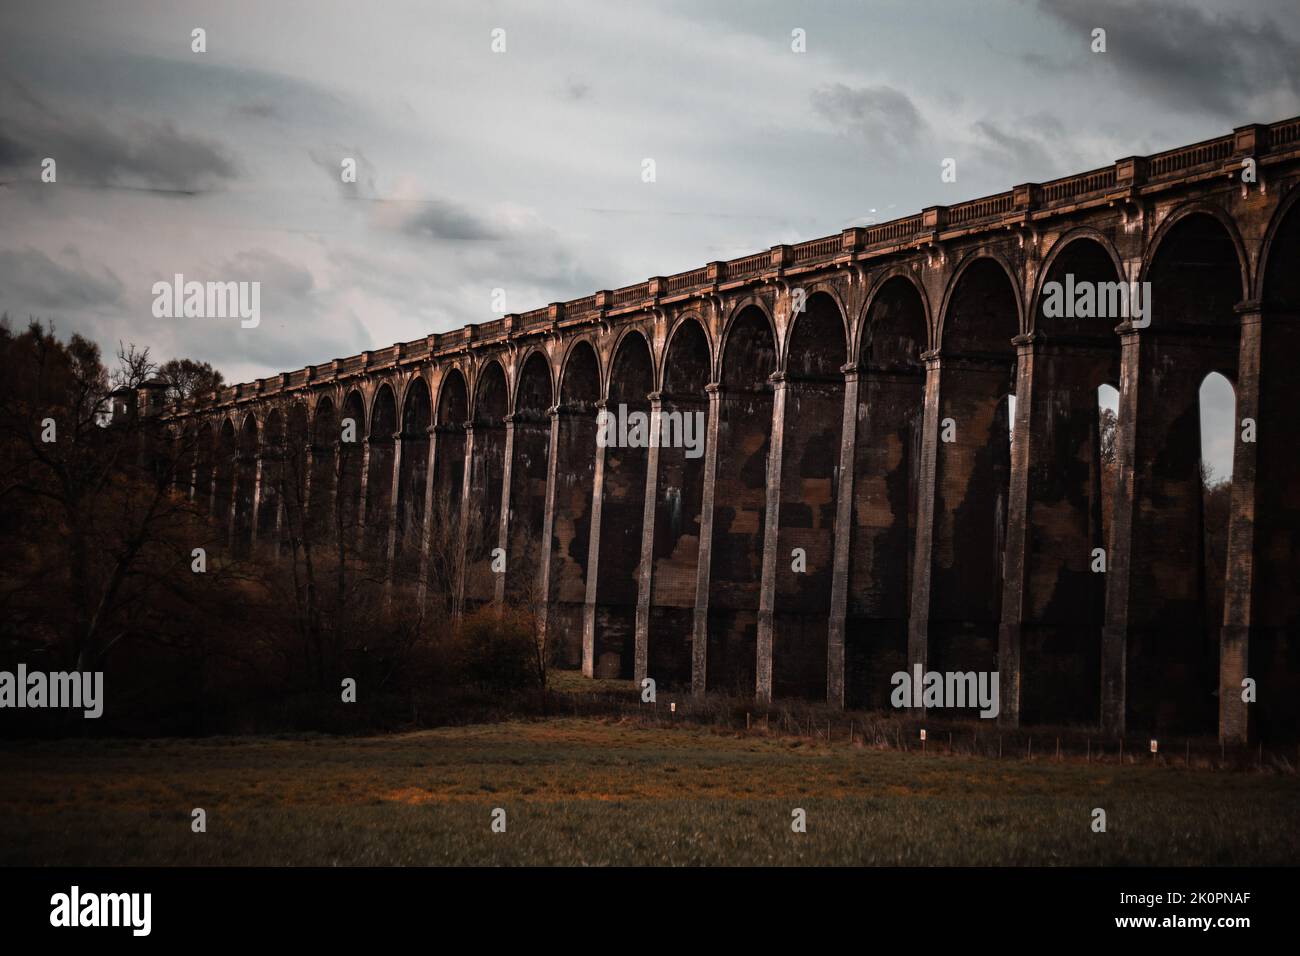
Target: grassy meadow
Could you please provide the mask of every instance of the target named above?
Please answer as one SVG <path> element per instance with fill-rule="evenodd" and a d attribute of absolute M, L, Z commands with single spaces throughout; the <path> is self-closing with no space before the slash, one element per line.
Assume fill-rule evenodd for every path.
<path fill-rule="evenodd" d="M 618 864 L 699 865 L 1096 865 L 1295 864 L 1300 858 L 1300 779 L 1293 773 L 1056 761 L 1049 755 L 1031 760 L 914 751 L 693 726 L 650 727 L 614 718 L 559 717 L 364 737 L 297 735 L 195 739 L 0 741 L 0 863 L 95 865 L 601 865 Z M 205 809 L 207 832 L 191 832 L 191 809 Z M 791 830 L 793 808 L 807 811 L 806 833 Z M 1095 807 L 1107 811 L 1107 833 L 1092 832 Z M 492 811 L 506 810 L 506 833 L 491 832 Z"/>

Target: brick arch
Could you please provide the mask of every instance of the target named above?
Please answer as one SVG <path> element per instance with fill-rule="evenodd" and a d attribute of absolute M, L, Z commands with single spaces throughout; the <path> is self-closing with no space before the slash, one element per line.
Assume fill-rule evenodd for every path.
<path fill-rule="evenodd" d="M 776 324 L 772 309 L 764 297 L 751 293 L 736 300 L 728 310 L 716 348 L 716 367 L 714 371 L 714 381 L 722 382 L 723 365 L 730 339 L 738 319 L 751 306 L 759 310 L 766 320 L 773 345 L 774 354 L 778 352 L 780 345 Z M 774 370 L 779 367 L 778 362 L 774 360 Z"/>
<path fill-rule="evenodd" d="M 367 412 L 366 436 L 370 439 L 390 440 L 397 424 L 400 420 L 400 411 L 401 407 L 398 403 L 398 390 L 392 380 L 388 378 L 384 378 L 376 383 L 371 395 Z M 394 428 L 376 435 L 371 433 L 377 424 L 376 417 L 382 414 L 386 414 L 391 409 Z M 387 407 L 381 408 L 380 403 L 387 396 Z"/>
<path fill-rule="evenodd" d="M 252 457 L 260 452 L 261 431 L 255 411 L 250 408 L 243 416 L 236 435 L 236 458 L 233 472 L 234 480 L 232 518 L 232 542 L 235 553 L 240 556 L 248 556 L 252 545 L 252 537 L 256 524 L 255 502 L 256 494 L 256 464 Z"/>
<path fill-rule="evenodd" d="M 474 379 L 470 417 L 472 429 L 468 436 L 468 482 L 461 524 L 463 530 L 466 566 L 461 592 L 466 609 L 481 606 L 495 597 L 496 576 L 491 567 L 491 552 L 499 543 L 506 456 L 506 419 L 510 411 L 510 385 L 505 365 L 495 353 L 478 365 Z"/>
<path fill-rule="evenodd" d="M 439 424 L 455 424 L 469 420 L 470 397 L 467 379 L 459 364 L 453 364 L 444 371 L 438 386 L 432 414 L 435 422 Z M 463 418 L 458 418 L 453 421 L 446 417 L 451 414 L 455 414 L 458 410 L 449 405 L 463 396 Z M 450 394 L 451 389 L 458 383 L 460 388 L 460 394 Z"/>
<path fill-rule="evenodd" d="M 1026 322 L 1028 332 L 1036 330 L 1043 289 L 1058 259 L 1076 242 L 1092 242 L 1102 249 L 1113 265 L 1115 281 L 1127 282 L 1128 278 L 1121 258 L 1111 239 L 1099 230 L 1089 226 L 1077 226 L 1066 231 L 1057 238 L 1042 261 L 1032 290 Z"/>
<path fill-rule="evenodd" d="M 517 365 L 517 370 L 511 392 L 510 409 L 512 413 L 520 412 L 520 402 L 526 374 L 531 364 L 536 367 L 535 358 L 541 362 L 546 374 L 547 402 L 544 407 L 548 408 L 556 403 L 556 374 L 550 355 L 542 348 L 534 346 L 526 351 Z"/>
<path fill-rule="evenodd" d="M 432 422 L 433 397 L 427 381 L 422 374 L 414 374 L 404 383 L 398 404 L 398 423 L 400 431 L 405 432 L 413 425 L 420 428 L 427 428 Z"/>
<path fill-rule="evenodd" d="M 593 403 L 600 398 L 604 373 L 600 350 L 589 336 L 584 335 L 577 338 L 566 347 L 561 362 L 558 381 L 557 402 L 563 404 L 567 398 L 566 387 L 569 383 L 569 377 L 573 370 L 573 363 L 576 353 L 585 346 L 590 352 L 595 365 L 595 390 L 590 399 Z"/>
<path fill-rule="evenodd" d="M 428 399 L 431 417 L 433 402 L 433 392 L 427 377 L 423 370 L 418 370 L 397 381 L 397 406 L 399 410 L 399 423 L 404 424 L 405 411 L 408 407 L 413 393 L 417 387 L 422 386 Z"/>
<path fill-rule="evenodd" d="M 699 326 L 708 348 L 708 357 L 709 363 L 707 373 L 711 378 L 715 361 L 713 337 L 710 333 L 707 321 L 700 310 L 692 307 L 679 312 L 674 316 L 663 344 L 656 358 L 658 373 L 655 386 L 662 390 L 667 374 L 667 364 L 673 341 L 686 324 L 692 322 Z"/>
<path fill-rule="evenodd" d="M 356 421 L 355 440 L 351 442 L 340 441 L 336 446 L 338 459 L 337 495 L 342 533 L 349 542 L 355 541 L 364 518 L 361 509 L 365 450 L 364 446 L 370 431 L 364 390 L 355 385 L 343 390 L 338 416 L 341 438 L 343 421 L 349 417 Z"/>
<path fill-rule="evenodd" d="M 233 415 L 227 412 L 226 414 L 219 416 L 220 422 L 215 429 L 215 433 L 219 436 L 229 429 L 231 435 L 235 435 L 237 431 Z"/>
<path fill-rule="evenodd" d="M 1208 498 L 1202 475 L 1202 388 L 1210 372 L 1217 371 L 1233 383 L 1240 355 L 1241 324 L 1235 309 L 1249 289 L 1249 268 L 1235 221 L 1219 204 L 1195 200 L 1177 206 L 1163 221 L 1144 251 L 1139 280 L 1152 283 L 1152 323 L 1137 334 L 1141 347 L 1127 363 L 1121 388 L 1119 468 L 1131 470 L 1135 480 L 1118 485 L 1115 514 L 1125 516 L 1111 532 L 1128 566 L 1107 568 L 1107 631 L 1118 636 L 1104 645 L 1103 674 L 1124 668 L 1123 692 L 1105 698 L 1103 715 L 1108 724 L 1150 727 L 1157 732 L 1208 733 L 1215 725 L 1220 658 L 1218 639 L 1225 614 L 1223 570 L 1206 561 L 1204 526 Z"/>
<path fill-rule="evenodd" d="M 682 439 L 663 442 L 652 462 L 652 484 L 645 490 L 657 519 L 643 529 L 649 537 L 647 554 L 643 537 L 641 574 L 652 579 L 648 605 L 637 609 L 637 656 L 634 678 L 653 675 L 661 688 L 686 688 L 692 680 L 692 640 L 703 510 L 705 459 L 703 445 L 707 431 L 708 390 L 715 366 L 714 347 L 706 323 L 698 311 L 692 309 L 681 312 L 666 339 L 661 361 L 660 406 L 666 428 Z"/>
<path fill-rule="evenodd" d="M 390 534 L 391 574 L 396 582 L 407 587 L 419 585 L 419 549 L 425 514 L 425 489 L 428 472 L 433 400 L 427 380 L 422 373 L 417 372 L 407 377 L 402 390 L 398 421 L 398 429 L 401 441 Z"/>
<path fill-rule="evenodd" d="M 855 338 L 856 346 L 851 360 L 866 366 L 866 351 L 875 344 L 880 329 L 881 319 L 879 310 L 884 307 L 886 295 L 892 295 L 894 290 L 903 290 L 904 296 L 909 293 L 920 306 L 919 326 L 912 330 L 911 338 L 916 348 L 915 360 L 907 363 L 920 367 L 922 354 L 929 348 L 932 327 L 928 301 L 923 287 L 905 270 L 892 270 L 871 289 L 866 300 L 860 320 L 861 324 Z M 894 329 L 902 337 L 906 337 L 907 328 Z"/>
<path fill-rule="evenodd" d="M 1239 687 L 1244 677 L 1258 675 L 1259 701 L 1246 706 L 1229 697 L 1233 710 L 1221 709 L 1221 721 L 1233 723 L 1232 732 L 1262 739 L 1278 739 L 1300 727 L 1300 674 L 1279 662 L 1294 661 L 1300 640 L 1300 599 L 1295 585 L 1300 579 L 1300 491 L 1294 476 L 1300 474 L 1300 431 L 1292 409 L 1300 384 L 1295 357 L 1300 353 L 1300 329 L 1292 316 L 1300 309 L 1300 184 L 1282 196 L 1262 241 L 1254 291 L 1260 314 L 1241 329 L 1241 385 L 1237 390 L 1236 421 L 1249 416 L 1257 422 L 1257 443 L 1235 443 L 1233 483 L 1234 512 L 1229 519 L 1228 551 L 1233 557 L 1226 580 L 1225 626 L 1220 687 Z"/>
<path fill-rule="evenodd" d="M 584 620 L 584 664 L 588 663 L 596 676 L 632 679 L 634 670 L 634 645 L 639 561 L 641 549 L 649 449 L 647 433 L 640 442 L 616 440 L 596 449 L 601 478 L 595 485 L 595 500 L 599 502 L 599 523 L 594 518 L 590 553 L 595 574 L 594 602 L 589 588 Z M 615 435 L 638 420 L 646 426 L 651 420 L 649 395 L 654 391 L 656 372 L 653 348 L 646 334 L 636 326 L 627 326 L 617 338 L 611 350 L 604 395 Z"/>
<path fill-rule="evenodd" d="M 336 412 L 343 404 L 342 398 L 339 395 L 339 389 L 331 387 L 327 388 L 316 389 L 312 394 L 311 408 L 312 414 L 312 418 L 315 418 L 317 408 L 320 407 L 322 402 L 329 402 Z"/>
<path fill-rule="evenodd" d="M 871 285 L 864 299 L 854 323 L 851 354 L 860 355 L 865 344 L 869 331 L 868 325 L 872 311 L 883 289 L 893 280 L 901 280 L 906 282 L 916 291 L 923 308 L 924 331 L 923 351 L 933 347 L 934 318 L 929 296 L 925 287 L 917 278 L 914 271 L 905 263 L 899 263 L 873 276 Z"/>
<path fill-rule="evenodd" d="M 286 419 L 286 438 L 300 446 L 309 441 L 311 413 L 307 402 L 300 396 L 293 399 L 289 404 Z"/>
<path fill-rule="evenodd" d="M 494 387 L 499 382 L 500 391 L 499 406 L 500 415 L 493 415 L 496 420 L 492 424 L 500 424 L 500 420 L 510 412 L 510 383 L 506 368 L 500 357 L 494 355 L 479 366 L 474 377 L 470 411 L 470 420 L 477 422 L 487 420 L 480 417 L 495 410 L 490 407 L 490 400 L 494 400 L 497 396 L 487 394 L 485 390 Z M 494 379 L 498 374 L 500 378 Z"/>
<path fill-rule="evenodd" d="M 1001 252 L 985 248 L 979 248 L 967 254 L 954 271 L 945 288 L 939 314 L 935 338 L 936 347 L 942 350 L 955 294 L 961 287 L 962 280 L 970 270 L 984 261 L 991 261 L 1000 268 L 1008 281 L 1016 309 L 1016 332 L 1024 332 L 1025 326 L 1023 293 L 1017 272 Z M 1015 333 L 1004 343 L 998 343 L 998 347 L 1010 348 L 1010 340 Z"/>
<path fill-rule="evenodd" d="M 275 431 L 279 430 L 279 442 L 283 443 L 287 438 L 287 420 L 284 414 L 277 408 L 273 407 L 265 410 L 265 416 L 262 423 L 263 433 L 263 442 L 275 442 L 277 438 Z"/>
<path fill-rule="evenodd" d="M 829 293 L 824 283 L 809 289 L 803 311 L 792 315 L 781 365 L 784 383 L 777 394 L 782 400 L 772 408 L 771 449 L 765 484 L 766 502 L 763 576 L 775 582 L 768 615 L 761 614 L 757 631 L 758 681 L 761 696 L 826 699 L 829 691 L 828 636 L 834 563 L 838 476 L 841 462 L 846 380 L 841 370 L 849 361 L 849 323 L 840 297 Z M 790 557 L 797 554 L 805 564 L 797 569 Z"/>
<path fill-rule="evenodd" d="M 237 441 L 240 445 L 240 453 L 256 452 L 260 446 L 262 427 L 255 410 L 249 409 L 242 417 L 237 434 Z M 250 448 L 243 447 L 243 443 L 250 432 L 250 422 L 252 447 Z"/>
<path fill-rule="evenodd" d="M 827 296 L 832 300 L 838 310 L 841 321 L 845 355 L 849 354 L 851 347 L 849 340 L 852 333 L 849 317 L 851 313 L 837 284 L 825 277 L 809 283 L 792 283 L 791 294 L 795 288 L 804 288 L 806 309 L 800 314 L 792 314 L 783 339 L 779 344 L 778 367 L 785 371 L 796 328 L 802 319 L 807 319 L 810 310 L 806 306 L 817 296 Z"/>
<path fill-rule="evenodd" d="M 510 444 L 508 503 L 502 521 L 502 543 L 509 556 L 504 575 L 497 577 L 495 597 L 507 603 L 517 605 L 539 600 L 541 592 L 541 571 L 548 548 L 544 539 L 551 457 L 551 440 L 554 422 L 549 413 L 557 401 L 554 367 L 549 353 L 540 346 L 525 350 L 517 364 L 511 405 L 512 437 Z"/>
<path fill-rule="evenodd" d="M 235 477 L 235 457 L 237 449 L 237 431 L 232 416 L 228 414 L 221 417 L 220 424 L 214 431 L 213 462 L 213 516 L 224 528 L 229 520 Z"/>
<path fill-rule="evenodd" d="M 369 411 L 364 392 L 359 386 L 353 386 L 340 391 L 339 414 L 340 426 L 344 417 L 348 417 L 349 408 L 360 410 L 360 420 L 356 422 L 358 441 L 369 434 Z"/>
<path fill-rule="evenodd" d="M 1270 269 L 1277 254 L 1276 250 L 1283 227 L 1288 225 L 1288 216 L 1300 217 L 1300 182 L 1292 186 L 1279 203 L 1272 216 L 1260 246 L 1259 262 L 1255 272 L 1252 297 L 1258 300 L 1264 300 L 1268 291 L 1267 285 L 1270 278 Z M 1300 232 L 1300 219 L 1290 228 Z M 1285 266 L 1279 261 L 1276 265 L 1279 269 Z M 1300 306 L 1299 301 L 1292 305 Z"/>
<path fill-rule="evenodd" d="M 586 652 L 586 605 L 588 586 L 597 435 L 596 406 L 601 394 L 602 369 L 601 352 L 588 334 L 571 341 L 563 356 L 558 383 L 557 411 L 552 434 L 554 487 L 550 492 L 554 503 L 550 538 L 541 542 L 549 552 L 550 569 L 546 583 L 549 619 L 556 629 L 558 658 L 564 666 L 581 667 L 589 677 L 595 673 L 591 655 Z M 591 363 L 590 371 L 580 370 L 579 363 Z"/>
<path fill-rule="evenodd" d="M 607 400 L 612 400 L 615 396 L 615 376 L 621 362 L 629 353 L 624 352 L 625 348 L 634 349 L 638 347 L 630 343 L 633 337 L 640 339 L 649 363 L 647 387 L 644 394 L 620 396 L 625 400 L 631 399 L 639 403 L 643 403 L 648 393 L 654 390 L 657 373 L 654 351 L 651 341 L 641 329 L 635 326 L 627 326 L 622 330 L 611 349 L 606 381 L 603 387 L 603 397 Z M 617 387 L 622 388 L 621 382 Z"/>
<path fill-rule="evenodd" d="M 195 422 L 193 434 L 193 451 L 194 477 L 193 498 L 203 511 L 209 508 L 212 488 L 216 434 L 212 419 L 204 418 Z"/>
<path fill-rule="evenodd" d="M 816 348 L 830 348 L 839 352 L 838 361 L 831 357 L 829 366 L 816 369 L 817 374 L 838 374 L 840 368 L 849 361 L 849 334 L 848 315 L 839 296 L 830 291 L 823 282 L 808 290 L 804 310 L 793 316 L 786 333 L 786 339 L 778 359 L 778 369 L 788 372 L 795 371 L 789 368 L 789 361 L 798 335 L 801 339 L 812 336 L 809 341 L 802 343 L 810 352 Z M 828 302 L 838 318 L 840 334 L 838 344 L 834 340 L 833 330 L 826 328 L 814 329 L 812 324 L 821 322 L 826 313 L 821 303 Z"/>
<path fill-rule="evenodd" d="M 322 423 L 321 419 L 322 413 L 328 413 L 331 423 L 337 424 L 337 417 L 339 406 L 335 396 L 329 392 L 322 392 L 317 395 L 310 408 L 310 428 L 313 440 L 317 444 L 321 443 L 323 437 L 319 433 L 319 429 Z M 330 435 L 328 440 L 332 442 L 337 436 Z"/>
<path fill-rule="evenodd" d="M 262 444 L 264 449 L 263 469 L 255 517 L 258 539 L 270 539 L 271 547 L 275 547 L 275 535 L 281 506 L 280 495 L 284 477 L 285 457 L 288 453 L 288 419 L 278 407 L 264 408 L 265 413 Z"/>
<path fill-rule="evenodd" d="M 705 384 L 711 383 L 716 360 L 714 345 L 706 324 L 698 312 L 688 311 L 679 317 L 666 339 L 660 364 L 659 378 L 657 387 L 662 391 L 669 391 L 670 360 L 674 353 L 674 348 L 679 345 L 679 335 L 689 326 L 694 325 L 704 340 L 706 365 L 704 369 Z"/>
<path fill-rule="evenodd" d="M 1245 281 L 1238 249 L 1230 232 L 1218 218 L 1198 210 L 1179 218 L 1161 238 L 1160 244 L 1152 251 L 1150 261 L 1144 265 L 1144 281 L 1151 282 L 1152 304 L 1151 324 L 1156 328 L 1193 327 L 1229 329 L 1239 325 L 1234 310 L 1245 294 Z"/>
<path fill-rule="evenodd" d="M 1230 213 L 1218 204 L 1204 200 L 1194 200 L 1179 205 L 1166 216 L 1150 239 L 1144 252 L 1139 277 L 1139 281 L 1148 281 L 1153 266 L 1162 246 L 1176 226 L 1185 219 L 1199 214 L 1211 216 L 1224 228 L 1235 252 L 1240 273 L 1241 299 L 1247 298 L 1253 286 L 1251 275 L 1250 259 L 1236 222 Z"/>

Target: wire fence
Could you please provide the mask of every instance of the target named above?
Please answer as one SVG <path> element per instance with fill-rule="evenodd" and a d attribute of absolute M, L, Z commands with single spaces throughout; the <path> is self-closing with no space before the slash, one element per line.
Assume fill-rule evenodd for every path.
<path fill-rule="evenodd" d="M 940 756 L 968 756 L 1036 762 L 1072 762 L 1119 766 L 1154 766 L 1200 770 L 1247 770 L 1294 774 L 1300 763 L 1300 744 L 1227 741 L 1203 735 L 1112 735 L 1095 728 L 1071 727 L 1000 728 L 994 719 L 935 719 L 908 711 L 895 713 L 833 711 L 811 702 L 776 703 L 764 710 L 749 700 L 711 696 L 700 698 L 659 694 L 652 703 L 631 692 L 551 692 L 549 697 L 548 715 L 615 719 L 647 728 L 689 727 L 760 737 L 795 737 L 819 746 L 886 750 Z"/>

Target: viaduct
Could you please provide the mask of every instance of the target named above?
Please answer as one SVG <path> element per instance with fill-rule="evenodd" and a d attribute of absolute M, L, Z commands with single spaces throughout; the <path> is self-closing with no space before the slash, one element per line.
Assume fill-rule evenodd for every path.
<path fill-rule="evenodd" d="M 364 543 L 392 568 L 405 563 L 424 582 L 434 549 L 458 548 L 480 570 L 503 548 L 505 572 L 465 576 L 467 604 L 541 593 L 564 663 L 590 676 L 654 677 L 661 686 L 823 700 L 840 707 L 887 708 L 895 670 L 998 670 L 1006 723 L 1091 722 L 1112 733 L 1154 731 L 1294 739 L 1300 712 L 1300 427 L 1300 131 L 1298 117 L 1073 175 L 667 276 L 228 388 L 155 412 L 199 439 L 187 491 L 227 527 L 236 551 L 273 547 L 282 522 L 272 472 L 290 459 L 301 464 L 310 508 L 343 498 Z M 1206 571 L 1198 389 L 1217 370 L 1235 386 L 1236 429 L 1226 556 L 1219 574 Z M 702 412 L 706 438 L 700 457 L 672 447 L 600 447 L 597 412 L 623 405 L 632 410 Z M 1045 284 L 1150 282 L 1150 318 L 1065 318 L 1043 305 Z M 1097 389 L 1108 383 L 1120 393 L 1112 468 L 1103 467 Z M 339 469 L 343 420 L 355 422 L 357 449 Z M 1244 679 L 1256 681 L 1257 702 L 1242 702 Z M 450 522 L 457 534 L 451 546 L 432 527 Z"/>

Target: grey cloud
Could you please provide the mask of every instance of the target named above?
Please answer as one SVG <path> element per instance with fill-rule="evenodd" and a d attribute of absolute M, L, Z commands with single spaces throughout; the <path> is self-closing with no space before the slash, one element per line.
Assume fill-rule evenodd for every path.
<path fill-rule="evenodd" d="M 455 241 L 474 240 L 487 240 L 504 238 L 506 233 L 487 219 L 460 205 L 446 200 L 421 201 L 417 210 L 403 220 L 402 230 L 413 237 Z"/>
<path fill-rule="evenodd" d="M 1051 172 L 1054 167 L 1052 155 L 1040 140 L 1027 135 L 1021 135 L 1009 132 L 991 120 L 980 120 L 971 125 L 976 137 L 976 151 L 980 159 L 990 165 L 1016 174 L 1014 179 L 1040 177 Z"/>
<path fill-rule="evenodd" d="M 316 284 L 311 271 L 276 254 L 263 249 L 242 250 L 224 263 L 218 276 L 212 277 L 224 281 L 261 281 L 264 302 L 303 303 L 313 294 Z"/>
<path fill-rule="evenodd" d="M 28 247 L 21 250 L 0 250 L 0 302 L 9 311 L 38 310 L 56 313 L 65 311 L 88 310 L 93 311 L 120 306 L 123 302 L 124 286 L 114 274 L 106 270 L 98 276 L 78 265 L 63 266 L 38 249 Z"/>
<path fill-rule="evenodd" d="M 857 135 L 872 145 L 889 147 L 895 150 L 913 145 L 918 137 L 926 128 L 926 122 L 911 99 L 901 91 L 885 85 L 855 88 L 838 83 L 812 91 L 811 100 L 814 110 L 839 128 Z"/>
<path fill-rule="evenodd" d="M 115 186 L 193 192 L 238 175 L 237 163 L 220 143 L 181 132 L 170 121 L 154 121 L 124 117 L 115 118 L 113 127 L 86 112 L 64 111 L 35 97 L 12 79 L 0 84 L 0 166 L 6 173 L 36 179 L 41 158 L 53 157 L 58 164 L 59 181 L 82 185 Z"/>
<path fill-rule="evenodd" d="M 1253 22 L 1232 14 L 1213 15 L 1190 5 L 1151 0 L 1136 3 L 1123 0 L 1099 0 L 1083 5 L 1074 0 L 1038 0 L 1039 8 L 1079 35 L 1081 45 L 1090 40 L 1091 30 L 1099 26 L 1107 30 L 1107 53 L 1090 55 L 1128 81 L 1125 87 L 1189 112 L 1209 112 L 1238 119 L 1261 93 L 1283 91 L 1300 100 L 1300 42 L 1267 16 Z"/>
<path fill-rule="evenodd" d="M 564 85 L 564 96 L 568 99 L 574 101 L 579 101 L 585 99 L 591 91 L 591 87 L 589 83 L 583 80 L 575 78 L 569 78 Z"/>
<path fill-rule="evenodd" d="M 222 262 L 214 274 L 187 276 L 199 280 L 260 282 L 261 321 L 256 328 L 243 329 L 236 323 L 214 320 L 179 320 L 173 331 L 175 354 L 191 354 L 208 360 L 224 369 L 250 365 L 286 370 L 356 352 L 370 341 L 363 324 L 353 313 L 329 312 L 332 303 L 319 287 L 311 270 L 283 256 L 259 247 L 240 251 Z"/>
<path fill-rule="evenodd" d="M 263 100 L 256 100 L 238 104 L 232 109 L 235 114 L 255 119 L 279 119 L 280 113 L 274 103 Z"/>

